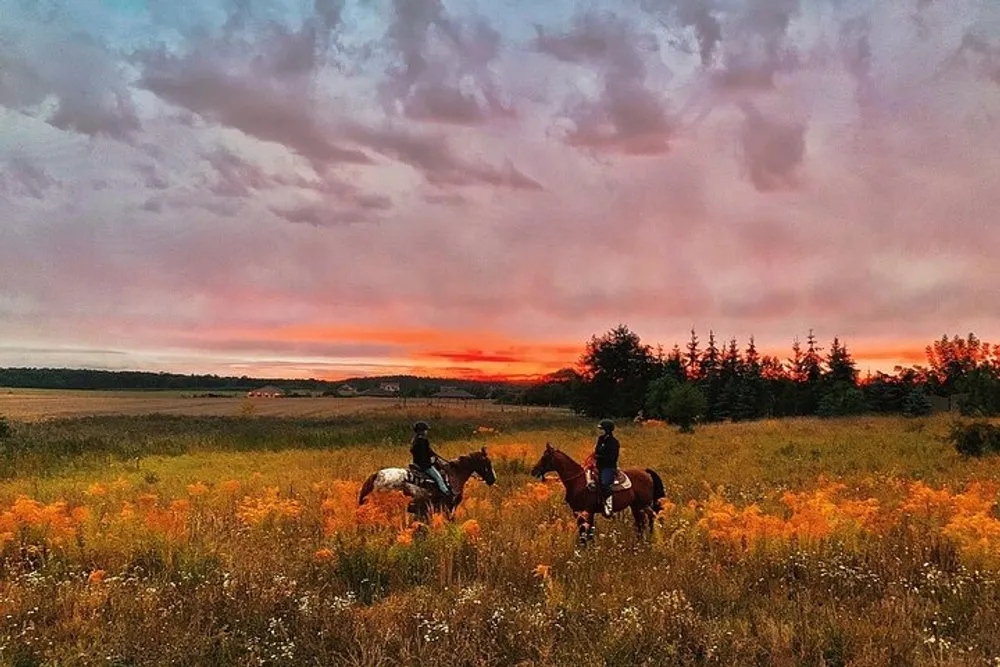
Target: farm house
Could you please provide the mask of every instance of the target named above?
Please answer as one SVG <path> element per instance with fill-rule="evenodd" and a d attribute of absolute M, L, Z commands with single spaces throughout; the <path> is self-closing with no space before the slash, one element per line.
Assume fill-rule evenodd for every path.
<path fill-rule="evenodd" d="M 286 393 L 279 388 L 273 385 L 268 385 L 248 392 L 247 396 L 250 397 L 273 398 L 283 397 Z"/>

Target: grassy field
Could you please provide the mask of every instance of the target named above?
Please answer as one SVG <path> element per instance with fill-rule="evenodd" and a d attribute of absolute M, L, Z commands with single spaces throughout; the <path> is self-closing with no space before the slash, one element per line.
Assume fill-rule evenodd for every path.
<path fill-rule="evenodd" d="M 466 411 L 475 413 L 538 410 L 534 408 L 503 406 L 487 401 L 474 400 L 458 405 L 430 399 L 407 399 L 405 403 L 398 399 L 362 397 L 348 398 L 326 397 L 274 398 L 247 398 L 242 393 L 222 392 L 218 396 L 208 397 L 206 392 L 182 391 L 101 391 L 0 388 L 0 414 L 13 419 L 32 420 L 100 415 L 144 415 L 149 413 L 196 416 L 255 416 L 319 418 L 363 412 L 384 412 L 390 410 L 435 409 Z"/>
<path fill-rule="evenodd" d="M 790 420 L 708 426 L 689 436 L 661 426 L 621 427 L 622 464 L 654 467 L 664 479 L 669 500 L 649 541 L 636 540 L 628 520 L 599 521 L 596 543 L 581 550 L 557 481 L 534 481 L 527 473 L 548 441 L 580 458 L 591 445 L 593 424 L 559 412 L 528 413 L 445 409 L 363 411 L 308 420 L 302 417 L 133 415 L 13 421 L 13 435 L 0 443 L 0 664 L 19 665 L 873 665 L 1000 665 L 1000 521 L 997 514 L 1000 460 L 961 458 L 945 440 L 949 419 Z M 431 419 L 433 444 L 448 457 L 486 445 L 499 476 L 493 488 L 475 482 L 457 520 L 415 524 L 404 516 L 400 499 L 388 494 L 359 510 L 355 499 L 361 479 L 380 466 L 406 464 L 408 423 L 418 416 Z"/>

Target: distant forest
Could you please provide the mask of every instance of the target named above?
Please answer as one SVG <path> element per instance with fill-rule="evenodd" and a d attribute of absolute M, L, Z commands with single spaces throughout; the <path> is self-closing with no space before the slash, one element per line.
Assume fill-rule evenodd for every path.
<path fill-rule="evenodd" d="M 333 393 L 343 385 L 348 384 L 360 391 L 377 388 L 383 382 L 399 382 L 401 395 L 407 397 L 430 396 L 444 386 L 465 390 L 477 397 L 484 398 L 498 395 L 507 389 L 506 385 L 472 380 L 459 380 L 410 376 L 393 376 L 358 378 L 340 381 L 330 381 L 315 379 L 273 379 L 244 376 L 192 375 L 157 372 L 96 370 L 56 368 L 0 368 L 0 387 L 52 389 L 109 390 L 179 390 L 217 393 L 249 391 L 265 385 L 273 385 L 288 392 Z"/>
<path fill-rule="evenodd" d="M 577 369 L 562 370 L 523 392 L 519 400 L 532 404 L 569 406 L 581 414 L 632 418 L 640 414 L 682 424 L 698 421 L 736 421 L 789 416 L 835 416 L 871 413 L 927 414 L 936 409 L 955 409 L 967 415 L 1000 416 L 1000 346 L 983 342 L 970 332 L 967 337 L 945 336 L 926 347 L 927 364 L 896 368 L 894 372 L 861 376 L 846 344 L 836 337 L 825 350 L 811 330 L 805 342 L 794 341 L 787 359 L 759 354 L 752 336 L 744 347 L 734 339 L 720 343 L 712 331 L 704 342 L 694 330 L 684 349 L 676 344 L 670 352 L 644 344 L 627 326 L 621 326 L 591 339 Z"/>

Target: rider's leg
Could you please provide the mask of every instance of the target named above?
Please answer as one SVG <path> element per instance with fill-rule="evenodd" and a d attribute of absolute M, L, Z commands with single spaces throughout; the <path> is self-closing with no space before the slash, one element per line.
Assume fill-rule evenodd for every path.
<path fill-rule="evenodd" d="M 615 468 L 602 468 L 599 472 L 599 481 L 602 493 L 602 498 L 604 502 L 604 512 L 605 516 L 610 517 L 612 512 L 613 495 L 611 489 L 613 483 L 617 472 Z"/>
<path fill-rule="evenodd" d="M 431 466 L 423 471 L 427 474 L 435 481 L 442 493 L 446 495 L 450 494 L 450 490 L 444 480 L 440 472 L 435 467 Z"/>

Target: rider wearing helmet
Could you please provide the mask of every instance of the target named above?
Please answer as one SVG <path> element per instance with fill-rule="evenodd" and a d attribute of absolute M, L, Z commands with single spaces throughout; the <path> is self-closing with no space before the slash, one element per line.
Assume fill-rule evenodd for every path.
<path fill-rule="evenodd" d="M 440 472 L 434 465 L 439 457 L 431 448 L 427 434 L 429 427 L 426 422 L 421 421 L 414 424 L 413 429 L 415 434 L 412 440 L 410 449 L 414 465 L 435 481 L 442 494 L 450 498 L 451 491 Z"/>
<path fill-rule="evenodd" d="M 617 473 L 620 444 L 613 434 L 615 423 L 609 419 L 604 419 L 598 424 L 600 433 L 595 446 L 595 461 L 599 476 L 599 491 L 603 506 L 603 512 L 606 517 L 610 517 L 612 513 L 613 498 L 611 488 Z"/>

